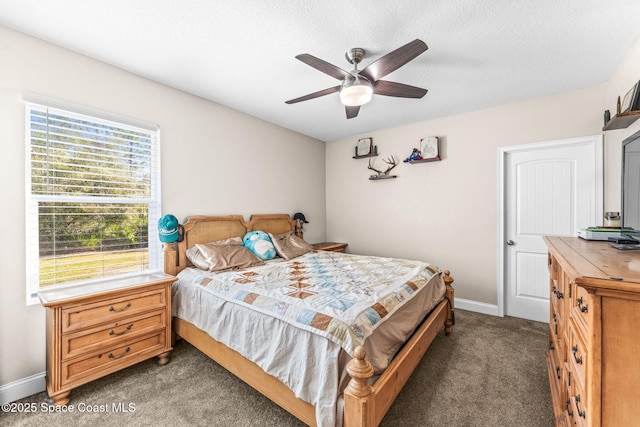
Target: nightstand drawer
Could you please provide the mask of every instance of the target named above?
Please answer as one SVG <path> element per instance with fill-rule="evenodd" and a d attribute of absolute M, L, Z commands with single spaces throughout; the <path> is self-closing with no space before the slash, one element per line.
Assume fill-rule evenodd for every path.
<path fill-rule="evenodd" d="M 166 305 L 165 290 L 160 288 L 156 290 L 139 293 L 134 293 L 119 298 L 107 299 L 88 304 L 74 306 L 62 309 L 62 333 L 93 326 L 103 323 L 116 321 L 123 318 L 143 312 L 155 309 L 163 309 Z"/>
<path fill-rule="evenodd" d="M 156 353 L 165 348 L 165 331 L 163 330 L 152 335 L 147 335 L 118 344 L 99 352 L 93 353 L 85 357 L 80 357 L 62 362 L 62 371 L 61 384 L 64 385 L 77 381 L 84 382 L 84 379 L 91 376 L 100 377 L 142 360 L 148 357 L 148 353 Z"/>
<path fill-rule="evenodd" d="M 67 359 L 77 355 L 90 352 L 108 346 L 112 346 L 136 336 L 151 332 L 155 330 L 165 330 L 167 323 L 165 317 L 165 310 L 159 310 L 157 311 L 127 318 L 91 329 L 68 334 L 62 336 L 62 359 Z"/>

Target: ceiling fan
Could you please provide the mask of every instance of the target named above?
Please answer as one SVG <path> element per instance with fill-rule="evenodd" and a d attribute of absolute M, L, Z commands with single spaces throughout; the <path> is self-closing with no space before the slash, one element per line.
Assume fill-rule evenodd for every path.
<path fill-rule="evenodd" d="M 346 60 L 355 66 L 353 71 L 349 72 L 307 53 L 298 55 L 295 58 L 328 75 L 342 81 L 340 85 L 319 91 L 297 98 L 286 101 L 287 105 L 312 99 L 340 91 L 340 100 L 345 105 L 347 120 L 356 117 L 361 106 L 369 102 L 374 94 L 397 97 L 410 98 L 421 98 L 427 93 L 426 89 L 395 82 L 380 79 L 409 62 L 428 49 L 427 45 L 422 41 L 417 39 L 383 56 L 363 69 L 358 71 L 357 65 L 365 58 L 365 50 L 361 48 L 354 48 L 345 53 Z"/>

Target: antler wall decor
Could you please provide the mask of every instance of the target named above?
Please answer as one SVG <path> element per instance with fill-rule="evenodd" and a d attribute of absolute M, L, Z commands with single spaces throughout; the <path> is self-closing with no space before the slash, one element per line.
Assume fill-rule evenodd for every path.
<path fill-rule="evenodd" d="M 371 158 L 369 161 L 368 169 L 375 171 L 378 175 L 371 175 L 369 179 L 372 180 L 382 179 L 395 178 L 398 176 L 396 175 L 390 175 L 389 172 L 398 165 L 393 156 L 391 156 L 387 159 L 382 160 L 388 165 L 389 165 L 385 171 L 377 170 L 379 169 L 374 168 L 371 162 Z"/>

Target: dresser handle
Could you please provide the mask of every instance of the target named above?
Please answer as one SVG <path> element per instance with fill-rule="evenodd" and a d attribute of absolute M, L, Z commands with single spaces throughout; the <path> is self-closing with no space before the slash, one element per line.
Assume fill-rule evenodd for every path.
<path fill-rule="evenodd" d="M 127 347 L 125 351 L 121 355 L 115 356 L 111 353 L 107 356 L 111 359 L 118 359 L 123 357 L 130 351 L 130 347 Z"/>
<path fill-rule="evenodd" d="M 571 403 L 570 399 L 567 399 L 565 403 L 566 405 L 567 410 L 567 414 L 571 417 L 573 417 L 573 412 L 571 410 Z"/>
<path fill-rule="evenodd" d="M 110 306 L 109 311 L 114 312 L 121 312 L 125 310 L 131 306 L 131 302 L 128 302 L 126 306 L 120 309 L 116 309 L 112 306 Z"/>
<path fill-rule="evenodd" d="M 560 368 L 558 367 L 556 367 L 556 373 L 557 379 L 561 379 L 560 370 Z"/>
<path fill-rule="evenodd" d="M 574 396 L 575 401 L 577 410 L 579 416 L 586 419 L 586 411 L 581 411 L 579 407 L 580 399 L 580 395 L 575 395 L 577 396 Z"/>
<path fill-rule="evenodd" d="M 554 288 L 553 293 L 556 295 L 557 299 L 562 299 L 564 297 L 563 293 L 559 291 L 556 288 L 555 290 Z"/>
<path fill-rule="evenodd" d="M 577 357 L 576 355 L 578 351 L 578 345 L 576 345 L 572 347 L 572 351 L 574 359 L 575 359 L 576 363 L 581 364 L 583 363 L 583 359 L 581 355 L 581 357 Z"/>
<path fill-rule="evenodd" d="M 121 332 L 117 333 L 113 330 L 110 331 L 109 335 L 115 336 L 119 336 L 123 335 L 127 332 L 132 328 L 133 324 L 131 324 L 127 326 L 126 329 Z"/>
<path fill-rule="evenodd" d="M 581 297 L 577 299 L 577 303 L 578 307 L 582 313 L 587 313 L 588 311 L 588 305 L 584 305 L 583 307 L 583 298 Z"/>

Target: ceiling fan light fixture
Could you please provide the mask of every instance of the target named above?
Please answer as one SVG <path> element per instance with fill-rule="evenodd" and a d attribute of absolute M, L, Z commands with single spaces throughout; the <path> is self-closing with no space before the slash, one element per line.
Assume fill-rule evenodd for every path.
<path fill-rule="evenodd" d="M 340 98 L 343 105 L 348 106 L 361 106 L 371 101 L 373 93 L 373 88 L 371 83 L 366 79 L 362 77 L 353 77 L 355 78 L 344 82 L 340 91 Z"/>

